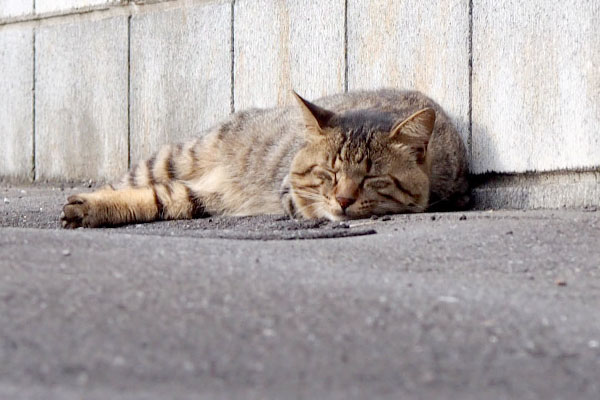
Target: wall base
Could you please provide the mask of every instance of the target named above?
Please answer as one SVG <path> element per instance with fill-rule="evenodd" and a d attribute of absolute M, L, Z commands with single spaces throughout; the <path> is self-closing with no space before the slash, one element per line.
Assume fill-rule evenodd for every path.
<path fill-rule="evenodd" d="M 592 208 L 600 207 L 600 171 L 589 171 L 587 172 L 561 172 L 506 175 L 495 175 L 489 174 L 476 176 L 472 179 L 474 183 L 472 192 L 474 209 L 480 210 L 485 209 L 527 209 L 550 208 Z"/>

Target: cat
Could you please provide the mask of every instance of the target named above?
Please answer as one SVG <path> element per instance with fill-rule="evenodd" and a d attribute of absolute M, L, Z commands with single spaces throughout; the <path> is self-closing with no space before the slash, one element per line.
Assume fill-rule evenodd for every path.
<path fill-rule="evenodd" d="M 437 104 L 420 92 L 389 89 L 344 93 L 322 98 L 312 103 L 293 92 L 298 106 L 269 109 L 252 109 L 235 113 L 199 137 L 186 143 L 165 146 L 149 159 L 138 163 L 116 185 L 108 185 L 97 191 L 70 196 L 60 217 L 63 228 L 112 226 L 161 220 L 197 218 L 214 214 L 240 216 L 284 213 L 293 218 L 324 218 L 338 221 L 387 214 L 422 212 L 430 208 L 462 209 L 468 204 L 467 159 L 463 143 L 449 119 Z"/>

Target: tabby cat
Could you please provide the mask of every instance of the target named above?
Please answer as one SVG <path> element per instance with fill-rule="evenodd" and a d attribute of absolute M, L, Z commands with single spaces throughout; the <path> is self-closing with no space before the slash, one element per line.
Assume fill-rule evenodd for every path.
<path fill-rule="evenodd" d="M 299 106 L 273 109 L 253 109 L 235 113 L 196 139 L 182 144 L 165 146 L 149 159 L 134 166 L 118 184 L 107 186 L 97 191 L 70 196 L 61 216 L 62 226 L 66 228 L 111 226 L 159 220 L 195 218 L 213 214 L 231 215 L 286 214 L 293 218 L 326 218 L 332 220 L 345 220 L 384 214 L 422 212 L 435 205 L 452 209 L 463 208 L 468 203 L 467 164 L 464 146 L 454 127 L 439 106 L 419 92 L 382 89 L 341 94 L 323 98 L 312 103 L 295 94 Z"/>

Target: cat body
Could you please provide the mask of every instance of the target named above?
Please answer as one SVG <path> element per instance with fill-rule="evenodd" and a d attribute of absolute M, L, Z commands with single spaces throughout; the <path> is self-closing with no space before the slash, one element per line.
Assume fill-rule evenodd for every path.
<path fill-rule="evenodd" d="M 209 215 L 235 215 L 286 214 L 296 218 L 327 218 L 333 220 L 367 217 L 376 214 L 425 211 L 432 204 L 443 204 L 450 208 L 464 207 L 468 198 L 466 154 L 462 141 L 442 109 L 430 99 L 417 92 L 382 89 L 341 94 L 323 98 L 311 103 L 297 96 L 298 105 L 271 109 L 254 109 L 237 112 L 196 139 L 181 144 L 165 146 L 149 159 L 138 163 L 116 184 L 93 192 L 71 196 L 63 209 L 62 224 L 66 228 L 107 226 L 164 219 L 194 218 Z"/>

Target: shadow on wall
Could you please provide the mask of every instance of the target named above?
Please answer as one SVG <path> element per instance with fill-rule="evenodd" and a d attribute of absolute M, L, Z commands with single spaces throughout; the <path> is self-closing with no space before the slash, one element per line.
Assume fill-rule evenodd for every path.
<path fill-rule="evenodd" d="M 511 204 L 519 204 L 525 207 L 530 204 L 530 193 L 525 190 L 516 190 L 511 193 L 512 199 L 507 203 L 506 194 L 500 196 L 496 193 L 502 189 L 499 180 L 495 179 L 500 175 L 492 171 L 475 174 L 470 174 L 469 180 L 471 187 L 471 206 L 476 209 L 490 209 L 515 208 Z M 501 159 L 498 147 L 494 145 L 496 136 L 490 134 L 487 128 L 476 122 L 472 122 L 471 129 L 471 147 L 470 162 L 472 167 L 474 157 L 482 157 L 485 159 Z M 485 154 L 482 154 L 473 152 L 473 142 L 476 136 L 479 143 L 486 143 L 485 150 Z"/>

